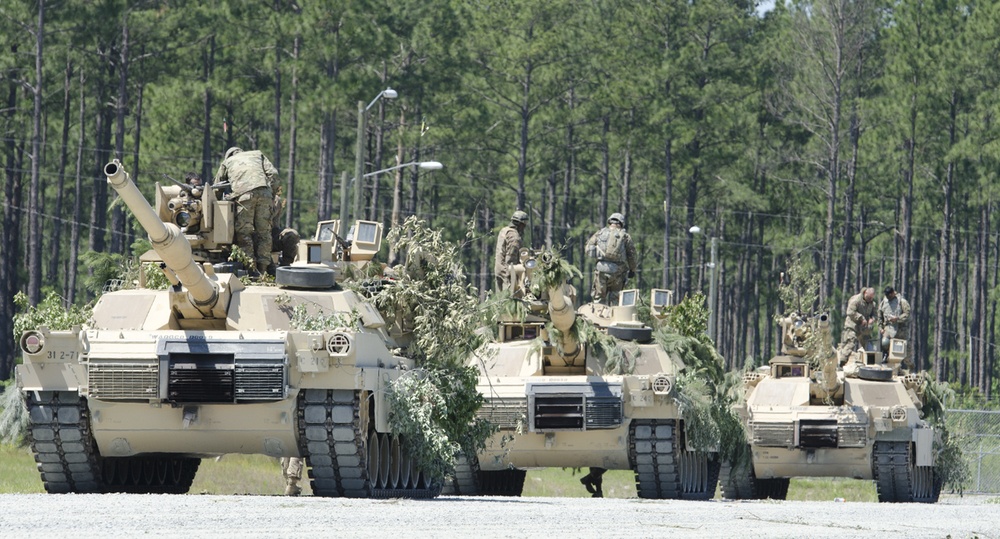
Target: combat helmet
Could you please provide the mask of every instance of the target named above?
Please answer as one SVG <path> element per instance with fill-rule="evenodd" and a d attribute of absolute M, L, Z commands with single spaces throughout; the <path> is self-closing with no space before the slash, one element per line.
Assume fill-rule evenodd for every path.
<path fill-rule="evenodd" d="M 512 223 L 517 224 L 522 224 L 520 225 L 526 224 L 528 219 L 528 215 L 525 211 L 517 210 L 512 215 L 510 219 Z"/>
<path fill-rule="evenodd" d="M 609 225 L 616 221 L 623 227 L 625 227 L 625 218 L 623 214 L 618 212 L 615 212 L 609 217 L 607 222 Z"/>
<path fill-rule="evenodd" d="M 229 158 L 238 153 L 242 151 L 242 149 L 236 146 L 229 148 L 226 152 L 224 156 L 224 160 Z"/>

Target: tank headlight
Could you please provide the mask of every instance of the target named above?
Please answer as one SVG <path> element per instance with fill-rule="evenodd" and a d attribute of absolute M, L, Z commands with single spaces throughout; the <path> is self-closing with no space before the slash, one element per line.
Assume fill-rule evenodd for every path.
<path fill-rule="evenodd" d="M 350 353 L 352 345 L 352 340 L 347 334 L 341 333 L 335 333 L 327 340 L 327 350 L 331 355 L 340 356 L 344 356 Z"/>
<path fill-rule="evenodd" d="M 23 334 L 20 344 L 22 351 L 28 354 L 36 354 L 42 350 L 44 346 L 44 339 L 42 335 L 35 331 L 30 331 Z"/>
<path fill-rule="evenodd" d="M 187 227 L 191 221 L 191 217 L 189 213 L 185 211 L 181 211 L 176 213 L 175 218 L 175 223 L 180 227 Z"/>
<path fill-rule="evenodd" d="M 524 264 L 525 268 L 530 269 L 536 267 L 537 263 L 536 259 L 528 259 Z"/>
<path fill-rule="evenodd" d="M 660 374 L 656 376 L 652 381 L 651 385 L 654 393 L 663 395 L 668 394 L 672 391 L 673 383 L 672 379 L 669 376 Z"/>

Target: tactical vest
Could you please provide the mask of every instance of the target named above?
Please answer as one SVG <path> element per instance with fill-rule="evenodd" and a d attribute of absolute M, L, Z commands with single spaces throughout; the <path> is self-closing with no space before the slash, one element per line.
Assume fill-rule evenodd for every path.
<path fill-rule="evenodd" d="M 598 252 L 598 259 L 618 263 L 625 262 L 626 258 L 625 246 L 625 240 L 626 232 L 621 229 L 612 229 L 609 227 L 603 230 L 597 242 Z"/>

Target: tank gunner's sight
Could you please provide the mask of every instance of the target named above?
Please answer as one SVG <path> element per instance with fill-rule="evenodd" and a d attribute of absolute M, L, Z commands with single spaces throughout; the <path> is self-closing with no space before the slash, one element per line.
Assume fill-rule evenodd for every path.
<path fill-rule="evenodd" d="M 214 191 L 228 188 L 230 183 L 224 183 L 208 186 L 203 185 L 193 186 L 179 181 L 165 173 L 161 175 L 180 187 L 180 191 L 170 193 L 173 194 L 166 203 L 166 208 L 170 222 L 174 223 L 186 233 L 192 233 L 198 231 L 203 220 L 204 211 L 203 196 L 205 190 Z"/>

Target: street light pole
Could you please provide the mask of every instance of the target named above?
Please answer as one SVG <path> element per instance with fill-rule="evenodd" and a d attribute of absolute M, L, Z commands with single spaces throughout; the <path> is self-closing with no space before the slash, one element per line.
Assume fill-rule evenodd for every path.
<path fill-rule="evenodd" d="M 711 239 L 711 259 L 710 266 L 711 270 L 710 279 L 709 310 L 709 319 L 708 323 L 709 337 L 715 343 L 717 334 L 716 329 L 716 321 L 717 275 L 718 271 L 717 262 L 717 238 L 713 236 Z"/>
<path fill-rule="evenodd" d="M 708 266 L 710 270 L 710 288 L 708 302 L 709 316 L 707 332 L 710 339 L 714 342 L 717 334 L 716 329 L 716 322 L 717 316 L 716 309 L 717 287 L 717 275 L 718 271 L 717 258 L 717 252 L 718 238 L 712 235 L 710 246 L 710 262 Z M 700 227 L 696 225 L 689 228 L 689 233 L 694 234 L 700 234 L 702 231 Z"/>
<path fill-rule="evenodd" d="M 360 214 L 361 196 L 365 159 L 365 134 L 367 127 L 367 111 L 381 98 L 393 99 L 397 97 L 398 93 L 390 87 L 382 91 L 366 106 L 363 101 L 358 101 L 358 119 L 356 153 L 355 171 L 353 176 L 354 190 L 353 210 L 352 214 L 347 214 L 348 182 L 342 181 L 341 186 L 340 219 L 343 224 L 349 222 L 352 215 L 356 219 Z"/>

